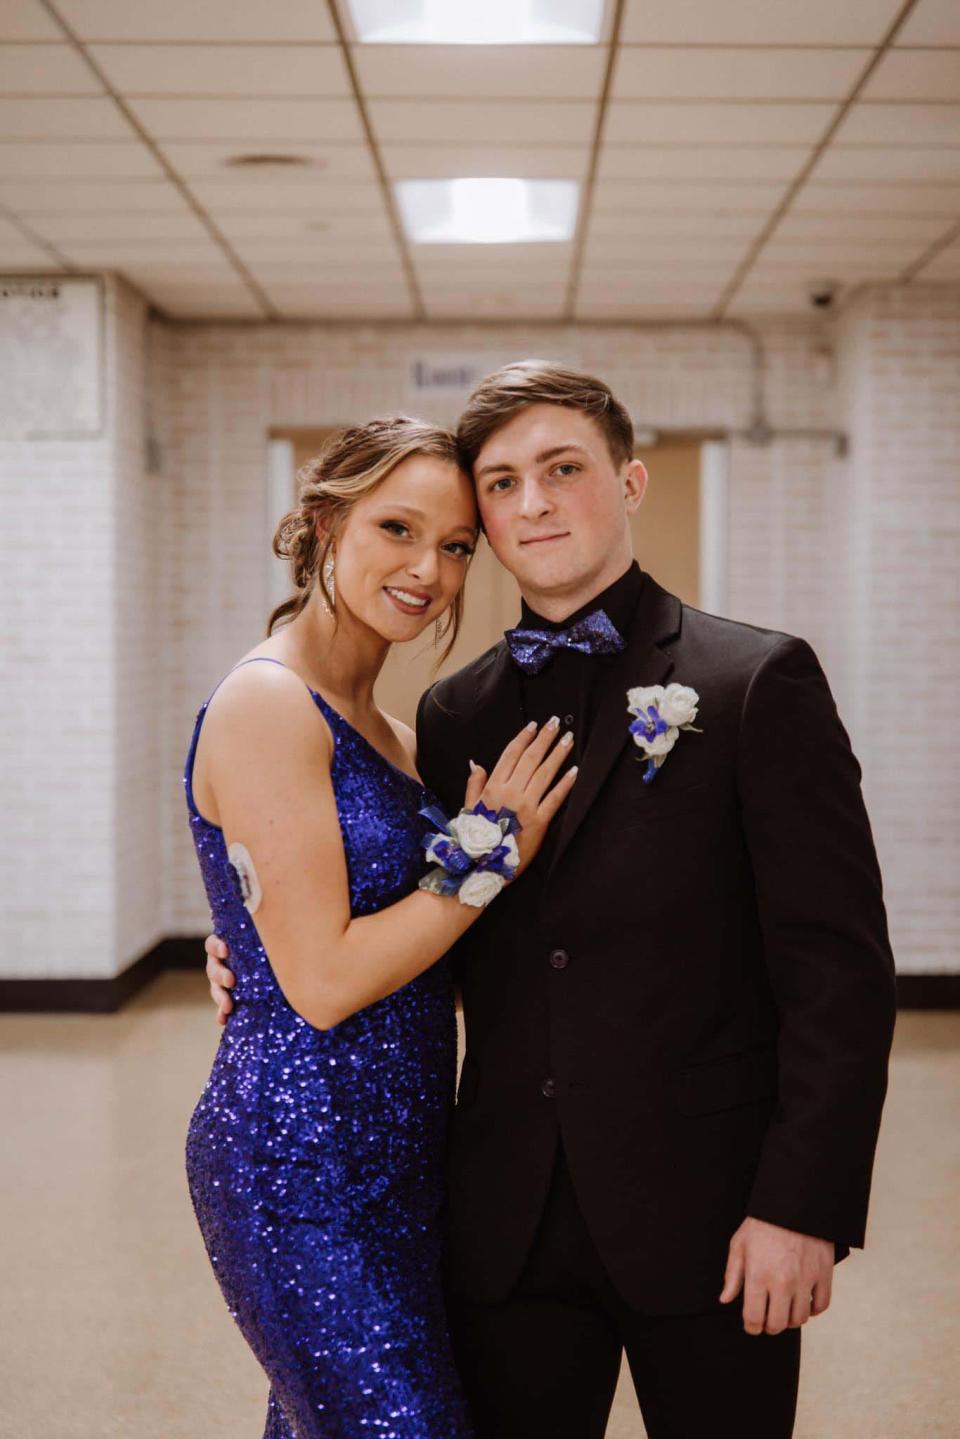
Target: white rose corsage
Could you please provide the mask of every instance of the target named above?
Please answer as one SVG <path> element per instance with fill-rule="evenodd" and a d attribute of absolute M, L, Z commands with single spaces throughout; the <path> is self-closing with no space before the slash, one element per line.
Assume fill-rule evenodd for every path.
<path fill-rule="evenodd" d="M 643 777 L 643 783 L 651 783 L 676 742 L 680 729 L 703 733 L 691 722 L 697 717 L 699 696 L 693 688 L 677 683 L 672 683 L 665 687 L 659 685 L 631 688 L 627 693 L 627 710 L 635 717 L 628 729 L 635 742 L 648 757 Z"/>
<path fill-rule="evenodd" d="M 514 876 L 519 863 L 519 853 L 515 837 L 521 826 L 515 813 L 504 807 L 496 813 L 479 801 L 472 810 L 464 808 L 456 817 L 449 819 L 436 806 L 428 806 L 419 812 L 438 828 L 423 839 L 426 857 L 436 865 L 419 881 L 419 888 L 447 896 L 456 895 L 462 903 L 481 908 L 491 901 Z"/>

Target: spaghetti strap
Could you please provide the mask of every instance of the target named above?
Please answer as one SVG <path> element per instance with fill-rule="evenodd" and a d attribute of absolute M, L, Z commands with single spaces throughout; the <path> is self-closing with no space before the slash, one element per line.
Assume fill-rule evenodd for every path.
<path fill-rule="evenodd" d="M 198 711 L 189 748 L 183 777 L 188 808 L 193 815 L 200 819 L 204 819 L 197 808 L 193 792 L 193 770 L 197 746 L 204 717 L 213 698 L 227 677 L 237 669 L 247 664 L 263 661 L 276 664 L 295 673 L 290 666 L 281 661 L 270 656 L 253 656 L 239 662 L 223 675 Z M 316 701 L 321 698 L 304 680 L 305 686 Z M 208 825 L 212 822 L 204 820 Z"/>

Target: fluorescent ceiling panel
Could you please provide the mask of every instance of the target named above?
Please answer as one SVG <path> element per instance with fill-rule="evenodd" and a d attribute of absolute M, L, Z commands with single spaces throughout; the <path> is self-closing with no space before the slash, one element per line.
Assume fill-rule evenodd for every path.
<path fill-rule="evenodd" d="M 529 180 L 514 178 L 478 177 L 441 180 L 405 180 L 395 182 L 396 194 L 407 232 L 415 242 L 425 244 L 480 244 L 570 240 L 576 221 L 579 184 L 570 180 Z"/>
<path fill-rule="evenodd" d="M 350 0 L 350 10 L 358 38 L 365 43 L 463 44 L 587 44 L 599 42 L 605 0 L 456 0 Z"/>

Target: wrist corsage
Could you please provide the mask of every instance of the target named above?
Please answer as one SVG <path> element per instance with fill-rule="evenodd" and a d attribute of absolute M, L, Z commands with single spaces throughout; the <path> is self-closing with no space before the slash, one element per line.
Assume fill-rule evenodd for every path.
<path fill-rule="evenodd" d="M 516 814 L 505 806 L 495 813 L 479 801 L 472 810 L 464 808 L 456 817 L 449 819 L 435 805 L 422 809 L 419 813 L 437 827 L 437 831 L 429 833 L 423 840 L 426 857 L 436 865 L 419 881 L 419 888 L 447 896 L 456 895 L 462 903 L 480 908 L 490 902 L 515 875 L 519 862 L 519 853 L 515 836 L 521 826 Z"/>

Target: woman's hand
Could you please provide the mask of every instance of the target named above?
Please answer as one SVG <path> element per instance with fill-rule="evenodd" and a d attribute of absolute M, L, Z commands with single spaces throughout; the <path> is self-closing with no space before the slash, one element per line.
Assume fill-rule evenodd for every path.
<path fill-rule="evenodd" d="M 229 955 L 229 949 L 225 942 L 216 935 L 212 934 L 206 938 L 204 947 L 207 955 L 206 972 L 210 987 L 211 998 L 217 1007 L 217 1019 L 219 1024 L 224 1025 L 233 1007 L 233 1000 L 229 991 L 235 983 L 235 977 L 232 970 L 227 967 L 225 962 Z"/>
<path fill-rule="evenodd" d="M 527 868 L 540 848 L 549 825 L 572 788 L 577 774 L 577 767 L 570 768 L 556 781 L 556 776 L 570 755 L 573 736 L 570 731 L 559 738 L 559 721 L 555 716 L 538 731 L 535 724 L 528 725 L 507 745 L 489 776 L 481 767 L 473 765 L 465 796 L 465 807 L 472 809 L 479 800 L 496 812 L 503 806 L 515 812 L 522 827 L 516 837 L 520 858 L 517 877 Z"/>

